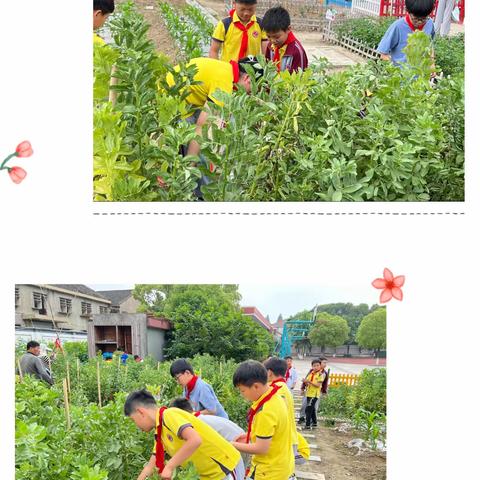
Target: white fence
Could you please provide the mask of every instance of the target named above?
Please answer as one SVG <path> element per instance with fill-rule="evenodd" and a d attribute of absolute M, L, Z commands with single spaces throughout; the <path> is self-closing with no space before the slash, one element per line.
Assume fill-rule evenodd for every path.
<path fill-rule="evenodd" d="M 379 16 L 380 12 L 381 0 L 352 0 L 352 12 L 356 12 L 371 15 Z"/>

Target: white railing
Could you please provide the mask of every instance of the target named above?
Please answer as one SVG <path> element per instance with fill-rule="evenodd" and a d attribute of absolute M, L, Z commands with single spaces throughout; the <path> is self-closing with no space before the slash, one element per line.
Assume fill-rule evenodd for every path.
<path fill-rule="evenodd" d="M 381 0 L 352 0 L 352 12 L 357 12 L 366 14 L 371 15 L 379 16 L 380 12 Z"/>

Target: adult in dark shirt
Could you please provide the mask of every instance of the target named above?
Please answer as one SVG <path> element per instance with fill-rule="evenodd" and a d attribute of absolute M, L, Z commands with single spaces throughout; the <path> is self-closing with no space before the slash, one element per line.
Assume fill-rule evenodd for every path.
<path fill-rule="evenodd" d="M 21 357 L 20 362 L 20 368 L 23 374 L 33 375 L 39 379 L 42 380 L 51 385 L 54 383 L 52 377 L 45 367 L 43 361 L 39 358 L 40 352 L 40 344 L 35 341 L 29 341 L 27 344 L 27 352 Z"/>

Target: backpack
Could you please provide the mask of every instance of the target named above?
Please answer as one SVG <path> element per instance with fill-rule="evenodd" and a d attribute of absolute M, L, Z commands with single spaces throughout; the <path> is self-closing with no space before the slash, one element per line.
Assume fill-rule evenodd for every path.
<path fill-rule="evenodd" d="M 231 18 L 230 16 L 223 19 L 222 22 L 223 23 L 225 32 L 225 37 L 227 34 L 227 32 L 229 28 L 232 23 L 232 16 Z M 258 16 L 256 20 L 259 25 L 261 29 L 263 29 L 262 24 L 263 17 L 259 17 Z"/>

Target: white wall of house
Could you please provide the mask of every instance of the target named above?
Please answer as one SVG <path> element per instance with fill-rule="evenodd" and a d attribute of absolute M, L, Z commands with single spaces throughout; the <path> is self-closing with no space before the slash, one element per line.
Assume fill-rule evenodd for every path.
<path fill-rule="evenodd" d="M 69 291 L 46 285 L 15 285 L 15 326 L 33 328 L 48 329 L 86 331 L 88 322 L 93 314 L 106 313 L 110 305 L 109 301 L 80 293 Z"/>

